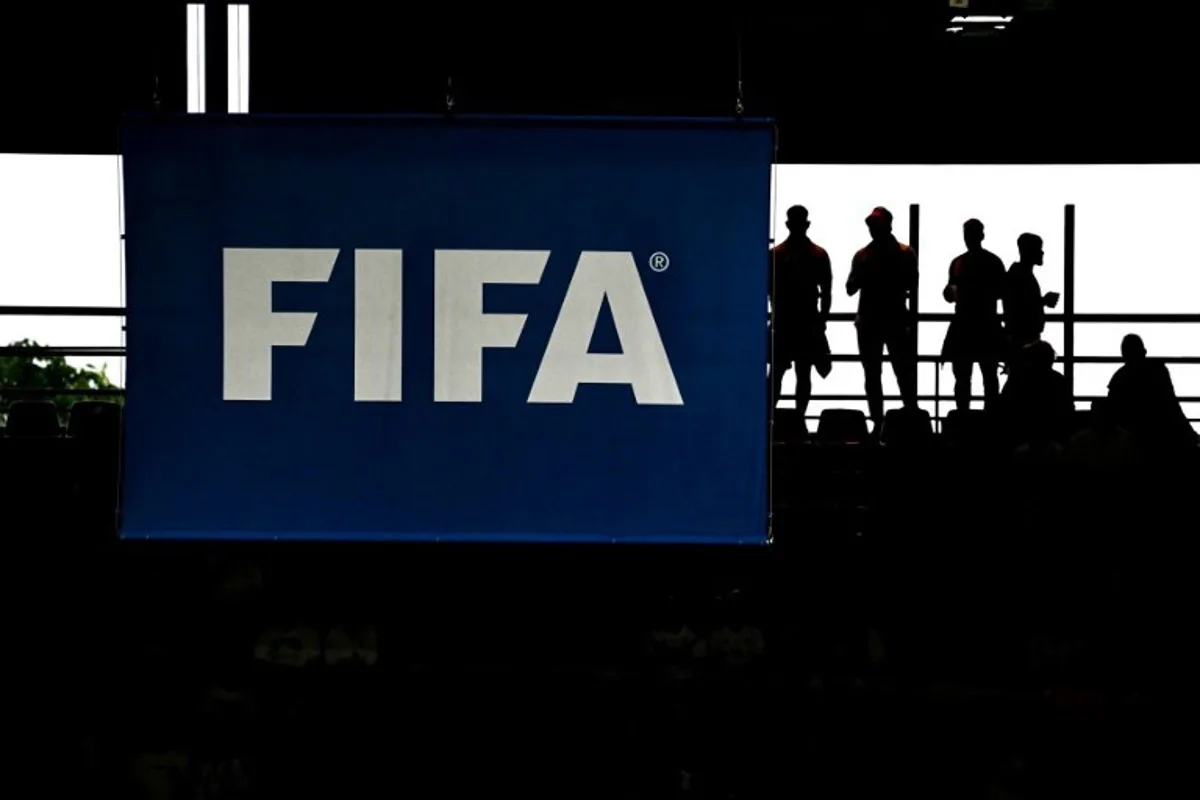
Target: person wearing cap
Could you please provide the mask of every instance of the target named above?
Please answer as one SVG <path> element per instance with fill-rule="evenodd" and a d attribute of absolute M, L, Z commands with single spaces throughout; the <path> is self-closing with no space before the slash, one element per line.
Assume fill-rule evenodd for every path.
<path fill-rule="evenodd" d="M 1031 233 L 1024 233 L 1018 239 L 1019 261 L 1010 267 L 1006 275 L 1003 299 L 1005 329 L 1012 354 L 1018 354 L 1024 346 L 1040 339 L 1045 327 L 1045 308 L 1056 308 L 1060 296 L 1054 292 L 1043 294 L 1038 280 L 1034 273 L 1034 268 L 1043 264 L 1044 258 L 1043 238 Z"/>
<path fill-rule="evenodd" d="M 830 258 L 824 249 L 810 240 L 807 233 L 810 225 L 809 214 L 804 206 L 797 205 L 788 209 L 787 218 L 788 238 L 771 250 L 770 299 L 772 312 L 773 338 L 771 373 L 772 379 L 772 408 L 778 403 L 783 378 L 789 368 L 794 368 L 796 376 L 796 410 L 803 421 L 812 392 L 811 372 L 814 365 L 823 378 L 830 370 L 828 342 L 825 333 L 825 324 L 831 308 L 832 274 Z"/>
<path fill-rule="evenodd" d="M 949 271 L 949 279 L 943 293 L 944 300 L 955 305 L 955 316 L 949 327 L 942 349 L 942 358 L 951 362 L 955 379 L 955 397 L 958 410 L 964 412 L 970 409 L 972 375 L 975 363 L 979 365 L 983 381 L 985 401 L 990 408 L 999 394 L 998 367 L 1003 348 L 1003 330 L 997 308 L 1003 296 L 1005 281 L 1005 267 L 1000 258 L 982 246 L 985 236 L 983 223 L 977 219 L 969 219 L 962 227 L 967 251 L 952 261 Z"/>
<path fill-rule="evenodd" d="M 855 254 L 847 284 L 848 295 L 859 295 L 859 306 L 855 322 L 869 411 L 877 430 L 883 418 L 882 360 L 885 345 L 890 357 L 905 408 L 916 408 L 917 387 L 914 346 L 915 323 L 912 312 L 912 302 L 918 286 L 918 261 L 914 250 L 896 239 L 892 231 L 893 214 L 885 208 L 877 206 L 865 220 L 873 241 Z"/>

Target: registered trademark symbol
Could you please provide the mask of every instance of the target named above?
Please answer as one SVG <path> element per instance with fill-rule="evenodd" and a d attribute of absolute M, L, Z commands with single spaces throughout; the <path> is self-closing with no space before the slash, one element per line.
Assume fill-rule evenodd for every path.
<path fill-rule="evenodd" d="M 667 254 L 660 251 L 652 254 L 649 259 L 649 265 L 652 270 L 656 272 L 663 272 L 670 266 L 670 260 Z"/>

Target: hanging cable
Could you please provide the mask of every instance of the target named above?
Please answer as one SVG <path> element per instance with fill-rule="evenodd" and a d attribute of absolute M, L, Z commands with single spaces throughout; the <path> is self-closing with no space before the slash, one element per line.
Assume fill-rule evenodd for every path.
<path fill-rule="evenodd" d="M 443 49 L 445 61 L 445 91 L 444 96 L 445 110 L 447 114 L 453 113 L 456 102 L 454 91 L 453 77 L 456 65 L 455 55 L 458 48 L 458 41 L 455 37 L 455 31 L 453 25 L 443 24 L 441 28 L 444 32 Z"/>
<path fill-rule="evenodd" d="M 153 84 L 151 101 L 153 110 L 158 111 L 161 107 L 160 84 L 160 51 L 159 40 L 160 30 L 154 29 L 151 34 L 152 38 L 152 62 Z"/>
<path fill-rule="evenodd" d="M 743 77 L 743 43 L 742 20 L 740 14 L 737 19 L 736 29 L 737 41 L 737 73 L 735 115 L 740 117 L 744 112 Z"/>

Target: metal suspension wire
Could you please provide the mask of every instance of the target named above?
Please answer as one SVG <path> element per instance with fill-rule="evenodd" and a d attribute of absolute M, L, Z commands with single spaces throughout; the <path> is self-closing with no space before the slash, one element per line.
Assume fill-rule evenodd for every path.
<path fill-rule="evenodd" d="M 445 112 L 450 115 L 454 110 L 456 102 L 454 91 L 454 78 L 456 43 L 453 39 L 454 33 L 450 26 L 443 24 L 443 30 L 445 34 L 445 39 L 443 43 L 443 49 L 445 56 L 446 73 L 444 98 Z"/>
<path fill-rule="evenodd" d="M 161 108 L 160 81 L 160 60 L 159 31 L 157 26 L 151 27 L 152 45 L 152 61 L 153 85 L 151 99 L 152 109 L 158 112 Z"/>
<path fill-rule="evenodd" d="M 736 55 L 737 61 L 736 68 L 737 72 L 735 110 L 735 115 L 740 117 L 744 112 L 743 73 L 743 41 L 742 18 L 739 14 L 736 24 Z"/>

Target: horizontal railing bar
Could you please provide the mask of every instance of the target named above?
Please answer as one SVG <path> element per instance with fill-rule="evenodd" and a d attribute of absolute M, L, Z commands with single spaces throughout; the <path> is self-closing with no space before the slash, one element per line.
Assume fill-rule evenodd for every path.
<path fill-rule="evenodd" d="M 1110 356 L 1076 356 L 1071 360 L 1077 364 L 1114 364 L 1123 363 L 1124 359 L 1119 355 Z M 1200 356 L 1169 356 L 1163 357 L 1153 356 L 1154 360 L 1169 364 L 1200 364 Z M 838 354 L 830 356 L 830 360 L 835 363 L 853 363 L 861 361 L 861 356 L 856 354 Z M 950 361 L 939 355 L 918 355 L 916 359 L 918 363 L 937 363 L 949 365 Z M 894 360 L 889 356 L 885 356 L 880 359 L 884 362 L 890 362 Z M 1060 356 L 1055 360 L 1059 363 L 1063 363 L 1065 359 Z"/>
<path fill-rule="evenodd" d="M 1086 314 L 1076 313 L 1072 319 L 1077 323 L 1107 323 L 1180 324 L 1200 324 L 1200 314 Z M 1064 322 L 1064 315 L 1060 314 L 1047 315 L 1047 322 Z"/>
<path fill-rule="evenodd" d="M 807 414 L 804 418 L 807 422 L 808 420 L 817 421 L 821 419 L 820 415 Z M 935 418 L 931 418 L 931 422 L 945 423 L 947 417 L 937 417 Z M 1196 423 L 1200 422 L 1200 418 L 1186 418 L 1186 421 L 1190 423 Z M 773 442 L 773 444 L 781 444 L 778 442 Z"/>
<path fill-rule="evenodd" d="M 1200 314 L 1185 314 L 1179 313 L 1159 314 L 1075 313 L 1072 320 L 1077 323 L 1155 323 L 1200 324 Z M 921 313 L 917 315 L 918 322 L 951 322 L 957 315 L 951 313 Z M 835 312 L 828 315 L 828 320 L 832 322 L 853 322 L 857 316 L 855 312 Z M 1065 321 L 1066 315 L 1059 313 L 1046 313 L 1045 320 L 1049 323 L 1061 323 Z"/>
<path fill-rule="evenodd" d="M 95 306 L 0 306 L 0 316 L 60 316 L 83 317 L 124 317 L 126 313 L 125 307 Z"/>
<path fill-rule="evenodd" d="M 809 400 L 852 401 L 866 401 L 866 396 L 862 394 L 822 394 L 814 393 Z M 943 393 L 939 394 L 925 394 L 916 396 L 919 402 L 934 402 L 940 400 L 953 402 L 956 398 L 952 393 Z M 1106 395 L 1076 395 L 1072 398 L 1076 401 L 1092 401 L 1100 399 L 1106 399 Z M 1200 402 L 1200 396 L 1177 396 L 1176 400 L 1182 403 Z M 899 401 L 903 399 L 901 395 L 895 394 L 884 394 L 883 400 Z M 795 394 L 779 394 L 779 400 L 795 400 Z M 982 395 L 972 395 L 970 399 L 974 401 L 983 401 L 987 398 Z"/>
<path fill-rule="evenodd" d="M 31 358 L 57 356 L 94 356 L 125 357 L 128 349 L 121 346 L 93 347 L 71 346 L 0 346 L 0 356 L 22 356 Z M 1111 356 L 1077 356 L 1072 359 L 1075 364 L 1120 364 L 1124 360 L 1118 355 Z M 1167 364 L 1190 365 L 1200 365 L 1200 356 L 1155 356 L 1156 360 Z M 833 363 L 861 363 L 861 356 L 856 354 L 838 354 L 829 356 Z M 950 364 L 941 355 L 919 355 L 915 358 L 919 364 Z M 891 356 L 882 356 L 881 361 L 888 364 L 892 361 Z M 1057 361 L 1061 363 L 1065 360 L 1060 357 Z"/>
<path fill-rule="evenodd" d="M 68 357 L 95 356 L 126 357 L 126 348 L 120 346 L 96 347 L 66 346 L 62 347 L 52 346 L 8 346 L 0 346 L 0 357 L 19 357 L 38 358 L 59 356 Z"/>
<path fill-rule="evenodd" d="M 8 388 L 0 389 L 0 397 L 8 395 L 31 396 L 35 397 L 76 396 L 108 396 L 117 397 L 125 395 L 125 389 L 117 387 L 85 389 L 59 389 L 40 387 L 32 388 Z"/>
<path fill-rule="evenodd" d="M 1076 355 L 1071 360 L 1076 364 L 1105 364 L 1122 363 L 1123 359 L 1119 356 L 1082 356 Z M 1170 364 L 1191 365 L 1200 364 L 1200 357 L 1192 356 L 1153 356 L 1153 360 L 1164 363 Z"/>
<path fill-rule="evenodd" d="M 39 305 L 17 306 L 0 306 L 0 316 L 47 316 L 122 317 L 126 315 L 126 308 L 117 306 L 43 306 Z M 1168 313 L 1164 314 L 1076 313 L 1073 318 L 1076 323 L 1149 323 L 1200 324 L 1200 314 Z M 952 313 L 920 313 L 917 318 L 919 322 L 949 322 L 956 316 Z M 852 322 L 856 316 L 855 312 L 836 312 L 829 315 L 829 320 L 835 322 Z M 1047 313 L 1046 322 L 1061 323 L 1066 319 L 1063 313 Z"/>
<path fill-rule="evenodd" d="M 92 389 L 59 389 L 39 387 L 29 388 L 8 388 L 0 389 L 0 396 L 11 394 L 46 396 L 73 396 L 80 395 L 119 396 L 125 394 L 125 389 L 117 387 Z M 817 401 L 867 401 L 864 394 L 815 394 L 809 399 Z M 953 394 L 944 393 L 940 395 L 918 395 L 918 402 L 935 402 L 939 400 L 954 402 L 955 398 Z M 1076 395 L 1073 399 L 1077 401 L 1092 401 L 1106 398 L 1102 395 Z M 1183 403 L 1200 403 L 1200 396 L 1181 396 L 1176 399 Z M 898 395 L 884 395 L 884 400 L 897 401 L 903 399 Z M 795 400 L 795 394 L 781 394 L 779 400 Z M 983 395 L 971 395 L 971 401 L 982 401 L 986 399 Z"/>

